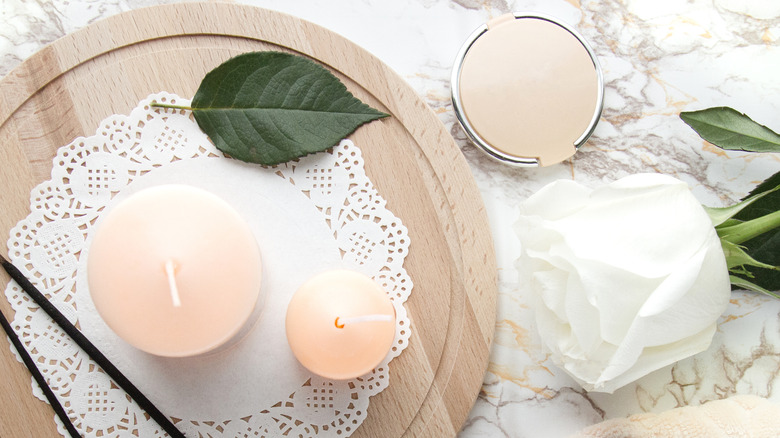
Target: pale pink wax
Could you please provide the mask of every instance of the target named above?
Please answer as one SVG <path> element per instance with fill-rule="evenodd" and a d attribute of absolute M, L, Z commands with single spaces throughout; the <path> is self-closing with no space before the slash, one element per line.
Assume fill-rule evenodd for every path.
<path fill-rule="evenodd" d="M 109 327 L 120 337 L 138 349 L 160 356 L 179 357 L 200 354 L 214 349 L 229 340 L 240 331 L 252 313 L 259 296 L 261 276 L 260 248 L 249 226 L 229 204 L 205 190 L 185 185 L 163 185 L 139 191 L 118 204 L 108 212 L 96 231 L 88 253 L 87 270 L 89 290 L 97 311 Z"/>
<path fill-rule="evenodd" d="M 286 330 L 288 342 L 292 351 L 301 364 L 315 374 L 332 379 L 349 379 L 361 376 L 369 372 L 384 360 L 392 346 L 395 334 L 395 310 L 389 298 L 382 288 L 370 278 L 362 274 L 346 270 L 335 270 L 316 275 L 298 289 L 289 303 L 286 318 Z"/>

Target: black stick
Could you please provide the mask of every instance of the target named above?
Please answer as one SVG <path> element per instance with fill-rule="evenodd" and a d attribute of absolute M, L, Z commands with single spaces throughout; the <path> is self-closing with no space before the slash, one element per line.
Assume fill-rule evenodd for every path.
<path fill-rule="evenodd" d="M 66 428 L 71 438 L 81 438 L 79 433 L 68 416 L 63 407 L 47 383 L 44 377 L 29 354 L 6 318 L 0 311 L 0 323 L 28 369 L 36 381 L 46 397 L 49 403 Z"/>
<path fill-rule="evenodd" d="M 0 255 L 0 260 L 5 270 L 11 277 L 76 343 L 124 390 L 130 395 L 133 400 L 143 409 L 173 438 L 186 438 L 160 410 L 111 363 L 109 359 L 102 354 L 95 345 L 90 342 L 25 276 L 10 262 Z"/>

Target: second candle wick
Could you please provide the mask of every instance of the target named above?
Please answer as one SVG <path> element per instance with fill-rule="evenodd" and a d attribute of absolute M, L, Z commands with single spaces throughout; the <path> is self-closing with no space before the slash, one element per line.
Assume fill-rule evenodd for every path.
<path fill-rule="evenodd" d="M 345 325 L 363 322 L 378 321 L 388 321 L 388 322 L 393 320 L 393 316 L 384 314 L 369 314 L 371 315 L 358 316 L 354 317 L 344 318 L 337 317 L 335 320 L 335 326 L 340 329 L 343 329 Z"/>

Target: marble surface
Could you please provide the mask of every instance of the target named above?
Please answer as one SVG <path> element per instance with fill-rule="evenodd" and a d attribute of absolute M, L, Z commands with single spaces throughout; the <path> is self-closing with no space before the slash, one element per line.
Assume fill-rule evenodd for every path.
<path fill-rule="evenodd" d="M 285 12 L 327 27 L 369 50 L 405 78 L 439 116 L 462 148 L 487 207 L 495 240 L 499 270 L 499 299 L 495 341 L 484 387 L 459 437 L 563 437 L 598 421 L 643 412 L 657 412 L 739 394 L 756 394 L 780 403 L 780 302 L 747 293 L 735 292 L 709 350 L 655 372 L 611 394 L 586 393 L 551 362 L 535 331 L 529 296 L 514 267 L 520 247 L 512 230 L 518 203 L 551 181 L 571 178 L 593 187 L 639 171 L 665 173 L 689 182 L 697 198 L 706 205 L 721 206 L 744 196 L 754 185 L 780 169 L 780 155 L 727 153 L 706 144 L 677 118 L 680 111 L 731 105 L 779 132 L 780 96 L 780 3 L 761 0 L 627 0 L 620 1 L 554 0 L 507 1 L 503 0 L 340 0 L 239 0 L 245 3 Z M 571 160 L 547 168 L 515 169 L 493 162 L 469 143 L 456 121 L 449 98 L 449 69 L 461 44 L 474 28 L 491 18 L 510 11 L 532 11 L 550 14 L 572 25 L 588 39 L 603 66 L 606 88 L 604 113 L 594 135 Z M 132 9 L 171 1 L 141 0 L 0 0 L 0 77 L 44 45 L 101 18 Z"/>

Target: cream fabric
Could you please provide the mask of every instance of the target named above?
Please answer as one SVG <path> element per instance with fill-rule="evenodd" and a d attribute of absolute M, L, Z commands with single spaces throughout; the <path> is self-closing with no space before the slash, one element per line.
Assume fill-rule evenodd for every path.
<path fill-rule="evenodd" d="M 685 407 L 674 409 L 658 414 L 638 414 L 622 419 L 613 419 L 591 426 L 572 436 L 571 438 L 734 438 L 773 438 L 780 437 L 780 405 L 759 397 L 750 395 L 741 395 L 722 400 L 714 401 L 695 407 Z"/>

